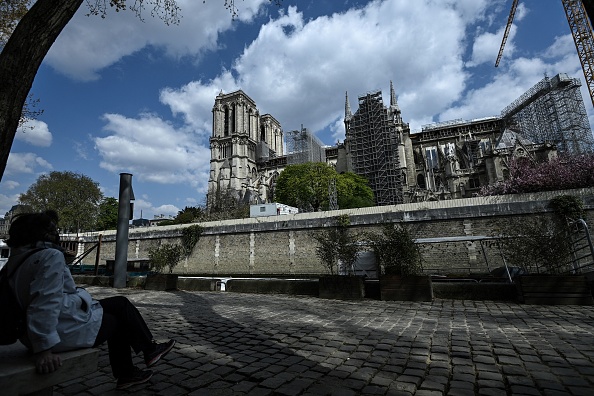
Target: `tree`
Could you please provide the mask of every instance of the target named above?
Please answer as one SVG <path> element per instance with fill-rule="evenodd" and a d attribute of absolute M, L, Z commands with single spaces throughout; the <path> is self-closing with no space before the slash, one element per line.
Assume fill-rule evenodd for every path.
<path fill-rule="evenodd" d="M 379 269 L 383 268 L 385 274 L 389 274 L 406 276 L 419 274 L 421 271 L 421 256 L 419 248 L 415 242 L 411 233 L 407 227 L 403 224 L 396 224 L 388 223 L 383 225 L 381 234 L 372 233 L 368 234 L 368 238 L 375 253 Z"/>
<path fill-rule="evenodd" d="M 0 51 L 2 50 L 18 23 L 28 10 L 31 0 L 0 0 Z M 31 120 L 36 118 L 44 112 L 35 108 L 40 100 L 34 99 L 32 95 L 29 95 L 26 100 L 23 108 L 21 117 L 19 120 L 19 128 L 28 120 Z"/>
<path fill-rule="evenodd" d="M 338 204 L 340 209 L 358 208 L 374 206 L 374 195 L 372 189 L 369 187 L 368 182 L 364 177 L 351 172 L 348 172 L 343 174 L 339 174 L 337 179 Z"/>
<path fill-rule="evenodd" d="M 199 219 L 202 221 L 217 221 L 222 220 L 246 218 L 250 216 L 249 207 L 249 203 L 240 202 L 235 194 L 234 194 L 229 190 L 225 190 L 221 191 L 220 189 L 215 192 L 214 197 L 209 197 L 211 204 L 210 206 L 206 205 L 204 206 L 208 207 L 208 212 Z"/>
<path fill-rule="evenodd" d="M 105 197 L 101 202 L 99 208 L 99 213 L 97 221 L 96 230 L 103 230 L 116 229 L 118 221 L 118 214 L 119 204 L 117 199 L 112 197 Z"/>
<path fill-rule="evenodd" d="M 18 23 L 28 10 L 30 0 L 0 0 L 0 49 L 2 49 Z"/>
<path fill-rule="evenodd" d="M 496 231 L 499 238 L 496 242 L 511 265 L 517 266 L 529 272 L 563 273 L 569 269 L 569 263 L 576 257 L 572 257 L 573 244 L 571 220 L 581 219 L 585 215 L 583 199 L 570 195 L 559 195 L 550 200 L 548 207 L 552 210 L 552 216 L 541 216 L 527 219 L 522 217 L 512 218 L 498 224 Z"/>
<path fill-rule="evenodd" d="M 350 221 L 348 215 L 339 215 L 335 219 L 337 225 L 316 233 L 313 236 L 317 243 L 316 250 L 316 255 L 322 262 L 331 275 L 335 275 L 335 268 L 338 274 L 342 271 L 338 266 L 339 262 L 346 273 L 352 274 L 354 266 L 359 254 L 359 248 L 358 243 L 361 236 L 349 229 Z"/>
<path fill-rule="evenodd" d="M 77 11 L 84 0 L 62 0 L 58 2 L 51 0 L 37 0 L 19 21 L 0 53 L 0 118 L 0 180 L 3 175 L 15 135 L 21 121 L 24 106 L 36 74 L 44 58 L 58 36 Z M 146 4 L 153 4 L 152 14 L 163 18 L 166 23 L 171 23 L 179 20 L 177 15 L 178 9 L 175 0 L 136 0 L 130 9 L 136 12 L 140 16 Z M 90 13 L 104 16 L 107 5 L 106 0 L 89 1 Z M 118 11 L 126 9 L 126 0 L 110 0 L 109 4 Z"/>
<path fill-rule="evenodd" d="M 175 267 L 183 257 L 183 249 L 181 245 L 177 244 L 161 244 L 163 245 L 149 248 L 148 254 L 151 270 L 156 273 L 162 273 L 165 268 L 169 268 L 169 273 L 172 273 Z"/>
<path fill-rule="evenodd" d="M 191 207 L 187 206 L 178 213 L 174 220 L 174 224 L 185 224 L 194 222 L 200 219 L 204 214 L 203 209 L 199 207 Z"/>
<path fill-rule="evenodd" d="M 37 0 L 20 19 L 0 53 L 0 123 L 0 181 L 4 173 L 12 144 L 22 116 L 23 109 L 36 74 L 44 58 L 58 36 L 82 4 L 83 0 Z M 179 24 L 179 9 L 176 0 L 118 0 L 87 0 L 90 15 L 106 16 L 107 3 L 118 11 L 129 9 L 142 19 L 145 8 L 150 5 L 150 15 L 159 17 L 167 24 Z M 225 0 L 224 5 L 234 17 L 237 12 L 234 0 Z M 8 25 L 8 32 L 13 29 L 14 21 L 19 19 L 20 14 L 13 13 L 11 25 Z M 14 1 L 1 0 L 3 5 Z"/>
<path fill-rule="evenodd" d="M 594 187 L 594 154 L 581 154 L 579 155 L 571 155 L 555 158 L 547 162 L 537 163 L 522 157 L 512 159 L 508 165 L 509 176 L 505 180 L 482 188 L 480 195 L 496 195 L 526 193 L 544 191 L 550 191 L 579 188 Z"/>
<path fill-rule="evenodd" d="M 75 232 L 93 230 L 96 224 L 103 196 L 97 183 L 87 176 L 68 171 L 62 172 L 54 171 L 48 174 L 41 175 L 37 180 L 25 193 L 20 195 L 19 200 L 21 204 L 30 206 L 33 211 L 55 210 L 58 214 L 60 219 L 58 225 L 61 230 Z"/>
<path fill-rule="evenodd" d="M 296 207 L 303 211 L 329 210 L 329 186 L 332 179 L 336 180 L 338 202 L 341 209 L 346 208 L 373 206 L 373 192 L 369 187 L 365 178 L 352 173 L 338 174 L 332 166 L 321 162 L 311 162 L 303 164 L 289 165 L 281 172 L 278 178 L 275 190 L 275 201 Z"/>

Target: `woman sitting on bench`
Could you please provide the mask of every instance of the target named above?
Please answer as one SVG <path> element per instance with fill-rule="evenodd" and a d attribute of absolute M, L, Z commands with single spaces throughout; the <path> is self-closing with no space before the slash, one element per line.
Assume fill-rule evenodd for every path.
<path fill-rule="evenodd" d="M 26 308 L 27 330 L 21 340 L 36 356 L 36 368 L 39 373 L 50 373 L 58 369 L 61 363 L 58 352 L 100 345 L 107 341 L 112 372 L 117 380 L 117 388 L 121 389 L 148 381 L 153 374 L 151 370 L 141 370 L 133 364 L 132 349 L 137 353 L 143 352 L 147 368 L 154 365 L 173 348 L 175 341 L 156 343 L 140 312 L 125 296 L 117 296 L 95 301 L 85 289 L 77 288 L 65 261 L 63 251 L 59 245 L 58 216 L 53 210 L 41 213 L 22 214 L 15 217 L 9 229 L 9 239 L 5 241 L 11 249 L 11 255 L 6 265 L 12 274 L 10 284 L 21 306 Z"/>

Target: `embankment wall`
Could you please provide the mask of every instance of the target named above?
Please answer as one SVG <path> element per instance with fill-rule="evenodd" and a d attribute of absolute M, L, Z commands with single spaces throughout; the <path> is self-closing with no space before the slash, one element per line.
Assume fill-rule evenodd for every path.
<path fill-rule="evenodd" d="M 540 216 L 551 216 L 551 210 L 548 206 L 550 199 L 558 195 L 571 194 L 582 198 L 586 207 L 588 224 L 594 224 L 594 188 L 554 192 L 462 199 L 311 213 L 200 223 L 205 231 L 189 257 L 181 262 L 173 271 L 181 275 L 234 276 L 244 275 L 255 276 L 313 276 L 328 273 L 315 254 L 316 244 L 313 234 L 334 225 L 336 216 L 348 214 L 353 232 L 379 232 L 384 222 L 401 222 L 407 225 L 420 241 L 424 269 L 426 273 L 453 272 L 482 272 L 502 265 L 500 252 L 487 241 L 472 241 L 471 237 L 496 235 L 499 227 L 513 219 L 528 219 Z M 129 230 L 128 259 L 147 258 L 149 248 L 164 243 L 180 243 L 182 229 L 190 225 L 171 226 L 134 228 Z M 115 257 L 116 231 L 107 231 L 103 233 L 100 255 L 100 265 Z M 98 234 L 90 234 L 79 238 L 87 249 L 97 242 Z M 465 240 L 435 243 L 427 238 L 458 237 Z M 84 260 L 85 264 L 94 264 L 94 253 Z"/>

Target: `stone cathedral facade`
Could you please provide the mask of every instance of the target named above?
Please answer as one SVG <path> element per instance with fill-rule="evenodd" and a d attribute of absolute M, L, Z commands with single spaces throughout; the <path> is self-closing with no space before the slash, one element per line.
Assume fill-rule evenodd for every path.
<path fill-rule="evenodd" d="M 249 203 L 267 202 L 269 194 L 268 187 L 270 183 L 259 169 L 259 165 L 267 162 L 271 159 L 283 154 L 283 132 L 279 122 L 270 114 L 261 115 L 254 101 L 244 91 L 239 90 L 228 94 L 220 92 L 215 99 L 215 103 L 212 110 L 213 116 L 213 129 L 210 141 L 211 154 L 207 201 L 209 208 L 222 193 L 233 195 L 238 200 Z"/>

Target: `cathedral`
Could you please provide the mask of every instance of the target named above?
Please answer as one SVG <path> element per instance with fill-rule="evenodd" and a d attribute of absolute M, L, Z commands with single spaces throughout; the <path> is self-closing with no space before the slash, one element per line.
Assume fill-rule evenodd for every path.
<path fill-rule="evenodd" d="M 430 124 L 414 134 L 403 120 L 392 82 L 390 84 L 389 106 L 384 104 L 381 91 L 369 93 L 358 97 L 358 109 L 352 113 L 347 92 L 344 121 L 346 134 L 344 142 L 321 148 L 325 153 L 322 158 L 339 172 L 353 172 L 366 178 L 374 193 L 376 205 L 382 205 L 462 198 L 475 196 L 481 187 L 505 179 L 509 159 L 521 156 L 536 162 L 545 161 L 558 155 L 555 141 L 530 141 L 514 121 L 503 117 L 489 117 L 465 121 L 459 120 Z M 210 208 L 222 194 L 228 194 L 243 203 L 256 204 L 273 202 L 275 181 L 293 155 L 284 153 L 284 134 L 280 123 L 270 114 L 261 115 L 254 101 L 242 91 L 238 90 L 228 94 L 220 93 L 215 99 L 213 110 L 213 131 L 210 139 L 211 161 L 207 201 Z M 303 129 L 288 134 L 310 133 Z"/>
<path fill-rule="evenodd" d="M 258 203 L 269 202 L 271 198 L 271 193 L 269 189 L 272 183 L 271 177 L 279 174 L 266 175 L 262 171 L 262 165 L 283 154 L 283 132 L 279 122 L 270 114 L 261 115 L 254 101 L 242 91 L 238 90 L 229 94 L 219 93 L 215 99 L 215 103 L 212 110 L 213 116 L 213 128 L 210 144 L 211 154 L 207 201 L 208 206 L 212 207 L 222 194 L 230 194 L 237 200 L 247 203 Z"/>

